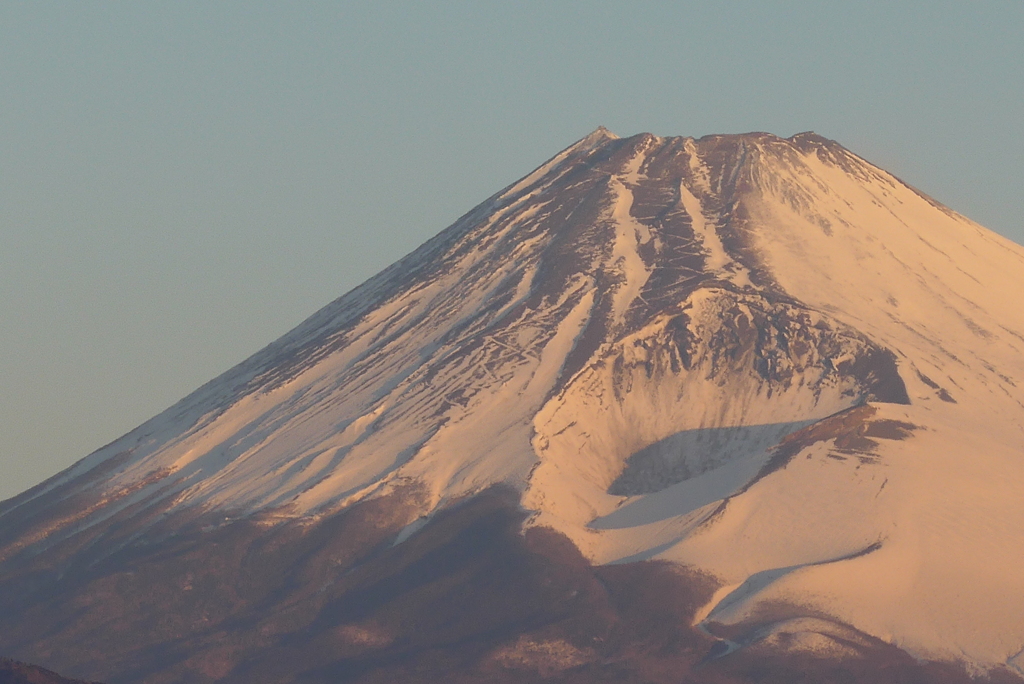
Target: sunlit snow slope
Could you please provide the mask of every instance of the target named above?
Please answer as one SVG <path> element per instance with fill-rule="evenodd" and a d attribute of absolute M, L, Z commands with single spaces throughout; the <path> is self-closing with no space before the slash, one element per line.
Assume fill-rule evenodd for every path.
<path fill-rule="evenodd" d="M 323 516 L 405 484 L 422 488 L 422 517 L 498 482 L 515 487 L 534 524 L 566 534 L 595 563 L 615 563 L 660 557 L 714 574 L 723 586 L 702 613 L 700 627 L 735 649 L 749 639 L 841 654 L 848 625 L 925 657 L 1024 668 L 1024 250 L 949 210 L 832 142 L 810 133 L 782 139 L 766 134 L 693 138 L 617 137 L 601 128 L 475 209 L 418 250 L 313 316 L 299 328 L 134 431 L 33 490 L 0 505 L 0 521 L 43 520 L 2 541 L 0 560 L 78 533 L 130 507 L 167 513 L 197 507 L 234 515 Z"/>

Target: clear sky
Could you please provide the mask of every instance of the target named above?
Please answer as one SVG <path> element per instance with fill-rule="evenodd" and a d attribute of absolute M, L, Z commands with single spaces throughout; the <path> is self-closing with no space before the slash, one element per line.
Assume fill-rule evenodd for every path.
<path fill-rule="evenodd" d="M 613 2 L 229 2 L 96 3 L 0 0 L 0 499 L 16 494 L 116 438 L 290 329 L 310 314 L 426 240 L 476 204 L 601 124 L 620 134 L 697 135 L 763 130 L 786 136 L 809 129 L 834 139 L 960 212 L 1020 243 L 1024 238 L 1024 1 L 1005 1 Z"/>

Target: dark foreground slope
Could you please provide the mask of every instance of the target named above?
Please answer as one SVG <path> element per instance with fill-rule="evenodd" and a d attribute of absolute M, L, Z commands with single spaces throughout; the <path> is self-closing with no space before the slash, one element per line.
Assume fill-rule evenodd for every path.
<path fill-rule="evenodd" d="M 364 502 L 315 525 L 293 522 L 269 528 L 260 519 L 239 519 L 210 530 L 213 520 L 196 521 L 154 545 L 138 541 L 94 565 L 70 568 L 57 593 L 43 597 L 10 592 L 27 586 L 24 577 L 4 577 L 0 640 L 84 677 L 100 672 L 114 673 L 110 684 L 192 682 L 266 683 L 277 682 L 511 683 L 542 681 L 574 683 L 815 683 L 929 684 L 1021 681 L 1002 671 L 974 680 L 956 666 L 918 662 L 898 649 L 854 631 L 844 645 L 857 653 L 841 659 L 753 647 L 722 656 L 721 641 L 691 626 L 695 613 L 717 589 L 712 577 L 664 561 L 593 567 L 564 536 L 543 527 L 520 532 L 523 518 L 514 492 L 496 487 L 451 507 L 401 544 L 393 544 L 419 494 L 412 490 Z M 42 573 L 51 560 L 44 557 L 26 573 Z"/>
<path fill-rule="evenodd" d="M 0 684 L 96 684 L 77 680 L 68 679 L 46 669 L 5 658 L 0 658 Z"/>

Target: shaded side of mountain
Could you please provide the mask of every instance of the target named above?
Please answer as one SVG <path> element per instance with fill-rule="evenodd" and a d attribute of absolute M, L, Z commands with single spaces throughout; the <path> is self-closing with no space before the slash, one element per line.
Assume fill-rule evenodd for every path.
<path fill-rule="evenodd" d="M 78 680 L 68 679 L 46 669 L 6 658 L 0 658 L 0 684 L 97 684 Z"/>
<path fill-rule="evenodd" d="M 543 527 L 521 531 L 524 516 L 515 493 L 496 486 L 438 513 L 429 521 L 414 519 L 419 492 L 411 487 L 361 503 L 318 522 L 254 519 L 194 521 L 172 532 L 159 544 L 126 541 L 118 553 L 40 580 L 47 553 L 37 558 L 34 571 L 0 577 L 0 589 L 9 608 L 0 617 L 0 643 L 13 645 L 17 657 L 71 667 L 76 674 L 120 684 L 178 682 L 359 682 L 623 682 L 627 683 L 878 682 L 966 683 L 974 680 L 953 666 L 920 663 L 893 647 L 861 634 L 850 642 L 842 659 L 786 647 L 784 635 L 771 647 L 758 645 L 718 658 L 722 642 L 690 625 L 718 587 L 713 577 L 660 561 L 593 567 L 564 536 Z M 131 535 L 131 526 L 127 521 L 109 535 Z M 998 672 L 992 682 L 1019 681 Z"/>

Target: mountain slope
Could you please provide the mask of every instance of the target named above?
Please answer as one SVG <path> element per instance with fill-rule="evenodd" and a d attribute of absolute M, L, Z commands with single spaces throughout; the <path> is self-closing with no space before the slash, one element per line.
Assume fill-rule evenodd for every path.
<path fill-rule="evenodd" d="M 0 578 L 7 592 L 0 645 L 40 662 L 68 663 L 67 671 L 112 680 L 254 680 L 258 648 L 306 653 L 335 651 L 311 681 L 379 651 L 393 659 L 421 622 L 459 572 L 485 605 L 501 592 L 471 567 L 504 555 L 527 574 L 513 581 L 522 608 L 495 608 L 489 628 L 468 605 L 449 619 L 462 635 L 429 647 L 451 672 L 503 672 L 594 673 L 602 659 L 643 667 L 647 628 L 614 598 L 664 572 L 667 592 L 689 597 L 667 621 L 685 668 L 703 659 L 724 678 L 732 664 L 786 658 L 875 663 L 890 649 L 980 672 L 1024 672 L 1024 505 L 1024 310 L 1014 299 L 1024 288 L 1024 249 L 962 218 L 838 145 L 813 134 L 620 139 L 601 128 L 475 209 L 418 250 L 312 317 L 291 333 L 132 432 L 32 490 L 0 504 Z M 381 575 L 421 546 L 426 597 L 392 605 L 413 579 L 396 579 L 353 608 L 366 567 Z M 465 512 L 481 507 L 502 524 L 490 556 L 459 539 L 476 525 Z M 553 611 L 539 599 L 546 587 L 571 587 L 584 603 Z M 468 565 L 447 565 L 432 553 L 452 543 Z M 570 625 L 582 615 L 610 632 L 584 635 Z M 267 612 L 294 612 L 293 624 L 267 624 Z M 395 665 L 382 655 L 351 678 Z M 169 624 L 149 624 L 160 613 L 179 615 Z"/>
<path fill-rule="evenodd" d="M 6 658 L 0 658 L 0 684 L 89 684 L 80 680 L 72 680 L 64 678 L 48 670 L 24 663 L 17 662 Z"/>

